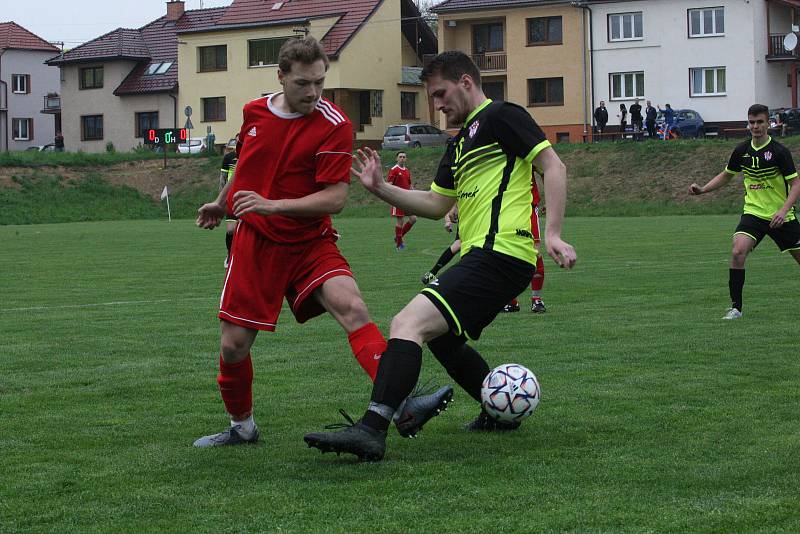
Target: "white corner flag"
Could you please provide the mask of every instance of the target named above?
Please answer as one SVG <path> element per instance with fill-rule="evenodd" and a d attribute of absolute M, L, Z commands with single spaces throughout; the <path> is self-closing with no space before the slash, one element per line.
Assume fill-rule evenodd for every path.
<path fill-rule="evenodd" d="M 165 185 L 165 186 L 161 194 L 160 199 L 162 200 L 166 199 L 168 212 L 168 220 L 171 221 L 171 215 L 169 201 L 169 191 L 168 186 Z"/>

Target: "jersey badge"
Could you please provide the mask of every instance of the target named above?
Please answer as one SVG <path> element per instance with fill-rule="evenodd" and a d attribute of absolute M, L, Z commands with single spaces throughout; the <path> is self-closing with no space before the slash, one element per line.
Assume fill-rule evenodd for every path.
<path fill-rule="evenodd" d="M 764 159 L 765 161 L 769 161 L 771 160 L 773 155 L 771 151 L 768 151 L 764 152 Z"/>
<path fill-rule="evenodd" d="M 254 126 L 249 130 L 247 135 L 255 137 L 257 134 L 256 127 Z"/>
<path fill-rule="evenodd" d="M 469 131 L 469 137 L 472 138 L 474 137 L 478 128 L 480 123 L 479 121 L 476 121 L 470 126 Z"/>

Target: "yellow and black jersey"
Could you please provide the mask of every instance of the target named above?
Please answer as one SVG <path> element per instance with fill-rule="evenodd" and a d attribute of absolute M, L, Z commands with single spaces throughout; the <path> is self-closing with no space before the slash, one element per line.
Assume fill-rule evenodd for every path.
<path fill-rule="evenodd" d="M 751 139 L 735 147 L 725 171 L 734 175 L 740 172 L 744 173 L 745 200 L 744 205 L 744 213 L 768 220 L 781 208 L 788 198 L 789 182 L 798 176 L 792 156 L 788 149 L 768 136 L 767 143 L 759 147 L 754 146 Z M 796 219 L 794 206 L 787 213 L 785 220 L 790 221 Z"/>
<path fill-rule="evenodd" d="M 431 188 L 442 195 L 456 197 L 459 211 L 459 233 L 462 241 L 461 256 L 474 247 L 496 251 L 535 265 L 537 252 L 534 244 L 531 224 L 532 196 L 532 162 L 540 152 L 550 146 L 546 136 L 525 109 L 512 103 L 487 100 L 470 114 L 458 134 L 450 140 Z"/>
<path fill-rule="evenodd" d="M 238 158 L 238 154 L 234 151 L 225 154 L 222 161 L 221 172 L 227 173 L 227 181 L 229 181 L 233 176 Z"/>

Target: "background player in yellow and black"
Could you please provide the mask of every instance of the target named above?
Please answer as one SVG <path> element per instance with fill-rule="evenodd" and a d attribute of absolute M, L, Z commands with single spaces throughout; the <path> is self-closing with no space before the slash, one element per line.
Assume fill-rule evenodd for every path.
<path fill-rule="evenodd" d="M 566 197 L 566 169 L 537 124 L 523 108 L 507 102 L 493 102 L 483 94 L 479 70 L 467 55 L 454 51 L 440 54 L 423 69 L 421 77 L 436 109 L 446 114 L 449 124 L 462 124 L 460 131 L 449 143 L 430 191 L 406 190 L 388 184 L 384 179 L 379 155 L 371 149 L 360 150 L 355 173 L 368 190 L 388 203 L 415 215 L 438 219 L 458 204 L 462 259 L 423 289 L 392 321 L 387 348 L 381 358 L 368 409 L 360 420 L 340 431 L 306 434 L 305 442 L 325 452 L 348 452 L 363 459 L 378 460 L 384 456 L 386 430 L 401 401 L 410 393 L 421 371 L 422 347 L 425 343 L 450 375 L 478 403 L 482 382 L 490 369 L 484 358 L 465 341 L 476 340 L 507 302 L 524 290 L 531 281 L 537 254 L 531 229 L 531 187 L 532 165 L 543 171 L 548 212 L 545 240 L 548 253 L 561 267 L 571 268 L 577 259 L 573 247 L 560 238 Z M 471 430 L 499 430 L 499 423 L 483 412 L 467 426 Z"/>
<path fill-rule="evenodd" d="M 221 191 L 232 178 L 234 176 L 238 155 L 236 151 L 236 145 L 226 147 L 226 151 L 223 157 L 219 177 L 219 190 Z M 228 268 L 232 243 L 238 220 L 236 216 L 232 214 L 226 214 L 226 238 L 227 255 L 223 267 Z M 235 138 L 238 145 L 239 137 L 239 133 Z"/>
<path fill-rule="evenodd" d="M 745 279 L 745 262 L 748 255 L 760 242 L 765 235 L 769 235 L 782 252 L 789 252 L 800 264 L 800 224 L 797 220 L 794 206 L 800 196 L 800 186 L 797 179 L 797 171 L 789 150 L 768 135 L 769 111 L 765 105 L 755 104 L 748 109 L 748 127 L 751 131 L 752 139 L 742 143 L 735 148 L 725 169 L 702 187 L 695 183 L 690 185 L 690 193 L 696 195 L 713 191 L 728 183 L 732 177 L 742 172 L 744 176 L 745 197 L 743 214 L 733 236 L 733 247 L 729 275 L 729 287 L 732 304 L 722 319 L 736 319 L 742 317 L 742 296 Z"/>

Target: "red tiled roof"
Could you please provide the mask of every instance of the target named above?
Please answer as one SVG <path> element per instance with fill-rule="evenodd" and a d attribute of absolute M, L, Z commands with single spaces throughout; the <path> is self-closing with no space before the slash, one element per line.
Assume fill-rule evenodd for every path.
<path fill-rule="evenodd" d="M 336 57 L 362 25 L 379 6 L 382 0 L 292 0 L 284 1 L 280 9 L 272 9 L 279 0 L 234 0 L 217 23 L 216 28 L 251 26 L 285 23 L 325 17 L 339 16 L 340 18 L 320 41 L 329 56 Z"/>
<path fill-rule="evenodd" d="M 129 29 L 119 28 L 49 60 L 47 64 L 56 65 L 111 59 L 132 59 L 140 62 L 114 91 L 115 95 L 172 91 L 176 89 L 178 77 L 177 50 L 177 29 L 200 29 L 212 26 L 224 12 L 226 7 L 198 10 L 187 10 L 178 21 L 169 21 L 163 16 L 138 29 Z M 153 75 L 145 74 L 151 63 L 173 62 L 165 74 Z"/>
<path fill-rule="evenodd" d="M 0 23 L 0 50 L 7 49 L 37 50 L 59 52 L 58 48 L 12 21 L 13 22 L 4 22 Z"/>
<path fill-rule="evenodd" d="M 454 11 L 462 11 L 505 8 L 516 7 L 527 7 L 541 5 L 546 5 L 563 3 L 564 4 L 571 3 L 567 0 L 446 0 L 430 8 L 433 13 L 440 13 Z"/>

